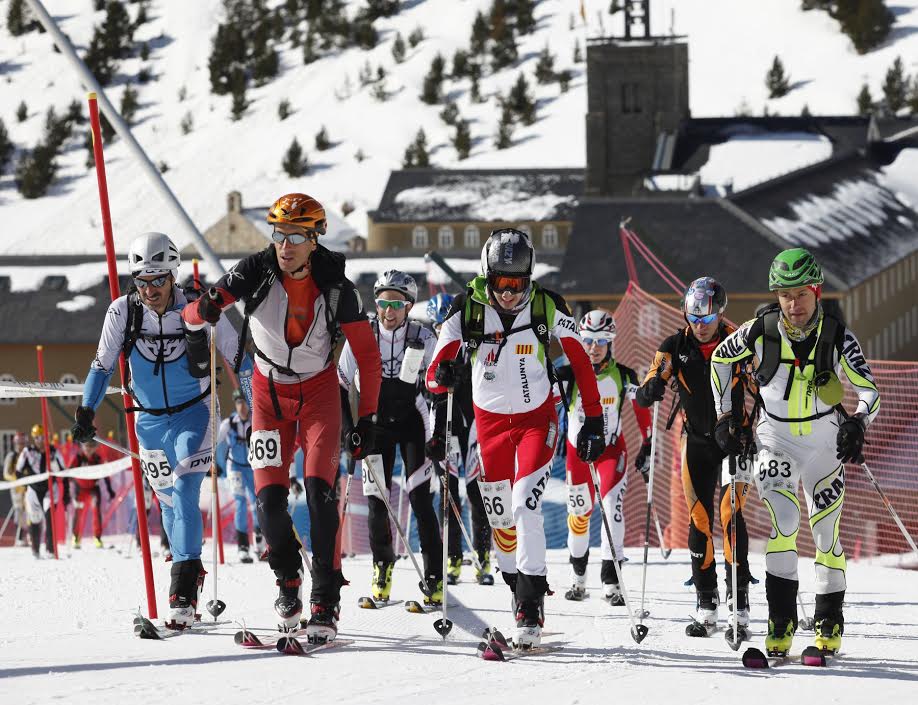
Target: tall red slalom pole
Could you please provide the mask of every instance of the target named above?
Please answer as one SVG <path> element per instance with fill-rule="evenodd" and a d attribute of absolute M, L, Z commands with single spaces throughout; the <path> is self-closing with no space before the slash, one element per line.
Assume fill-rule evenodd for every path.
<path fill-rule="evenodd" d="M 58 552 L 57 533 L 55 526 L 56 512 L 54 487 L 56 483 L 51 473 L 51 434 L 49 424 L 50 417 L 46 397 L 41 397 L 41 408 L 44 439 L 44 446 L 46 461 L 46 468 L 48 472 L 48 494 L 50 505 L 50 515 L 51 520 L 45 530 L 51 533 L 55 559 L 59 558 Z M 36 345 L 39 381 L 44 383 L 43 346 Z"/>
<path fill-rule="evenodd" d="M 88 96 L 94 158 L 96 171 L 108 270 L 110 294 L 112 301 L 116 300 L 120 294 L 106 179 L 99 113 L 96 94 L 92 92 Z M 132 469 L 137 517 L 149 615 L 151 619 L 157 618 L 157 610 L 150 549 L 142 474 L 139 462 L 136 457 L 132 459 Z M 132 417 L 128 415 L 126 422 L 130 451 L 139 455 L 139 446 Z M 121 378 L 123 387 L 126 379 L 126 361 L 122 353 L 119 360 Z M 130 408 L 131 400 L 128 394 L 123 392 L 123 401 L 125 409 Z"/>

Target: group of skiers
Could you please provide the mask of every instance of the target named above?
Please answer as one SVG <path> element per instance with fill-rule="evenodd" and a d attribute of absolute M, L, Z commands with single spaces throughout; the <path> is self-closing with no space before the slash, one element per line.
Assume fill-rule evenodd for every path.
<path fill-rule="evenodd" d="M 686 326 L 661 342 L 644 380 L 614 357 L 615 321 L 607 311 L 590 310 L 578 322 L 562 297 L 534 282 L 535 252 L 528 234 L 510 227 L 494 230 L 481 251 L 481 273 L 456 297 L 440 293 L 427 303 L 432 330 L 408 316 L 419 298 L 416 281 L 403 271 L 387 270 L 374 285 L 375 315 L 368 315 L 360 295 L 344 273 L 345 257 L 319 244 L 328 224 L 322 204 L 303 193 L 280 197 L 267 212 L 274 243 L 237 263 L 208 292 L 186 292 L 176 284 L 180 252 L 166 235 L 148 232 L 133 241 L 128 255 L 134 289 L 110 305 L 71 435 L 85 443 L 95 437 L 94 415 L 122 350 L 127 357 L 143 471 L 159 500 L 172 551 L 169 628 L 192 626 L 204 577 L 199 487 L 212 464 L 210 351 L 214 343 L 239 374 L 234 413 L 219 426 L 220 457 L 237 498 L 236 530 L 242 559 L 249 561 L 246 501 L 255 505 L 256 554 L 266 556 L 279 590 L 275 605 L 283 630 L 303 627 L 310 642 L 323 643 L 336 637 L 342 585 L 338 476 L 341 452 L 349 465 L 361 461 L 373 564 L 372 599 L 389 600 L 396 554 L 388 498 L 398 449 L 423 560 L 419 570 L 426 605 L 442 605 L 443 581 L 456 582 L 463 564 L 458 522 L 451 521 L 445 550 L 432 499 L 432 483 L 445 483 L 458 501 L 458 469 L 465 469 L 478 583 L 490 584 L 492 543 L 501 577 L 512 593 L 518 647 L 539 646 L 548 584 L 542 505 L 557 444 L 566 443 L 571 583 L 566 599 L 584 599 L 586 588 L 590 518 L 598 498 L 612 527 L 602 538 L 602 595 L 611 605 L 622 605 L 623 503 L 628 458 L 622 431 L 623 402 L 630 400 L 643 439 L 633 465 L 648 481 L 652 449 L 650 409 L 673 387 L 682 419 L 682 479 L 690 520 L 689 544 L 698 612 L 686 633 L 704 637 L 717 626 L 719 597 L 714 556 L 714 515 L 719 483 L 725 562 L 737 561 L 736 585 L 727 570 L 726 601 L 735 600 L 741 626 L 748 625 L 748 542 L 742 511 L 753 481 L 774 522 L 767 555 L 768 651 L 786 652 L 796 629 L 798 482 L 803 479 L 817 551 L 816 645 L 837 651 L 844 625 L 845 560 L 837 530 L 844 497 L 844 463 L 860 459 L 865 430 L 878 411 L 878 392 L 855 335 L 821 306 L 822 272 L 810 252 L 790 249 L 774 258 L 768 280 L 778 302 L 735 330 L 724 318 L 728 295 L 711 276 L 693 280 L 682 300 Z M 304 613 L 302 544 L 287 509 L 295 447 L 303 451 L 303 488 L 308 506 L 312 558 L 308 618 Z M 838 392 L 844 375 L 860 397 L 854 414 L 845 415 Z M 221 312 L 238 301 L 245 315 L 240 335 Z M 733 503 L 726 494 L 728 469 L 738 468 Z M 549 349 L 555 339 L 566 361 L 555 367 Z M 559 403 L 567 410 L 566 440 L 560 440 Z M 336 365 L 336 344 L 345 339 Z"/>

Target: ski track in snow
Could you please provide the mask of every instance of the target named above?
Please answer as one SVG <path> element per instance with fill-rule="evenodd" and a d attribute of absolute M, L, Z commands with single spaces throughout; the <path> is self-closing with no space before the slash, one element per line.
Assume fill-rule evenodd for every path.
<path fill-rule="evenodd" d="M 569 570 L 565 551 L 549 552 L 549 579 L 556 593 L 546 599 L 546 643 L 562 645 L 563 651 L 502 664 L 481 661 L 474 655 L 480 632 L 488 624 L 512 631 L 508 592 L 499 576 L 493 588 L 465 582 L 450 590 L 453 630 L 445 644 L 431 626 L 439 614 L 411 615 L 398 605 L 375 611 L 358 609 L 355 600 L 368 590 L 372 565 L 367 555 L 345 560 L 343 568 L 352 585 L 343 589 L 341 636 L 356 642 L 306 658 L 281 656 L 272 650 L 246 651 L 232 643 L 233 624 L 213 634 L 188 634 L 162 642 L 140 640 L 132 635 L 132 612 L 145 602 L 140 559 L 88 547 L 71 555 L 62 547 L 62 561 L 34 561 L 26 548 L 4 548 L 0 592 L 0 702 L 23 704 L 56 702 L 106 704 L 177 702 L 250 703 L 316 696 L 339 703 L 445 703 L 500 700 L 552 703 L 661 702 L 698 703 L 738 697 L 745 703 L 798 702 L 818 698 L 821 703 L 866 703 L 880 695 L 888 702 L 912 702 L 918 680 L 918 573 L 862 563 L 850 563 L 843 656 L 823 671 L 791 663 L 769 672 L 746 671 L 719 632 L 709 639 L 688 639 L 682 631 L 695 603 L 693 593 L 681 584 L 690 572 L 687 551 L 675 551 L 668 561 L 652 555 L 648 575 L 649 634 L 640 645 L 632 641 L 624 608 L 610 608 L 600 600 L 598 559 L 589 570 L 590 598 L 578 604 L 563 600 Z M 268 564 L 240 565 L 233 560 L 219 569 L 219 595 L 229 606 L 221 619 L 244 619 L 250 628 L 272 628 L 275 586 Z M 416 576 L 407 561 L 397 563 L 392 599 L 419 599 Z M 762 648 L 766 612 L 763 582 L 751 590 L 753 644 Z M 635 605 L 640 602 L 640 549 L 630 549 L 625 573 Z M 165 613 L 169 566 L 154 558 L 160 618 Z M 803 594 L 812 617 L 812 560 L 801 560 Z M 793 655 L 812 642 L 812 633 L 798 631 Z M 764 579 L 763 559 L 752 557 L 752 574 Z M 472 581 L 472 569 L 465 566 L 462 580 Z M 203 554 L 210 571 L 209 544 Z M 114 537 L 117 546 L 125 545 L 126 537 Z M 208 578 L 205 600 L 212 597 Z"/>

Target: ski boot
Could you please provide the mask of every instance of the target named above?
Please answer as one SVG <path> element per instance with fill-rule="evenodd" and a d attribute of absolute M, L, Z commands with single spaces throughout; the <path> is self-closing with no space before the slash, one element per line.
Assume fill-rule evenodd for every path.
<path fill-rule="evenodd" d="M 819 650 L 830 654 L 834 654 L 840 650 L 842 636 L 844 632 L 844 623 L 839 614 L 838 618 L 829 617 L 825 617 L 817 621 L 815 628 L 816 633 L 815 640 L 815 645 Z"/>
<path fill-rule="evenodd" d="M 255 528 L 255 544 L 254 549 L 259 561 L 263 561 L 267 560 L 267 549 L 263 535 L 260 528 Z"/>
<path fill-rule="evenodd" d="M 372 596 L 375 602 L 384 602 L 389 600 L 392 587 L 392 574 L 394 563 L 386 561 L 377 561 L 374 565 L 374 570 L 372 588 Z"/>
<path fill-rule="evenodd" d="M 578 574 L 577 569 L 572 565 L 571 576 L 571 587 L 564 595 L 565 599 L 571 601 L 582 601 L 587 597 L 586 582 L 586 573 Z"/>
<path fill-rule="evenodd" d="M 481 571 L 476 568 L 476 579 L 479 585 L 494 585 L 494 578 L 491 572 L 490 557 L 490 551 L 479 551 L 478 554 L 479 563 L 481 567 Z"/>
<path fill-rule="evenodd" d="M 340 607 L 338 603 L 329 603 L 311 602 L 311 614 L 306 626 L 307 641 L 311 644 L 324 644 L 334 640 L 337 634 L 337 626 L 340 614 Z"/>
<path fill-rule="evenodd" d="M 189 628 L 194 624 L 199 593 L 198 586 L 200 560 L 193 559 L 184 561 L 174 562 L 171 567 L 171 578 L 169 602 L 170 612 L 163 625 L 168 629 L 181 630 Z"/>
<path fill-rule="evenodd" d="M 449 557 L 448 560 L 446 577 L 449 585 L 454 585 L 458 584 L 462 566 L 462 556 L 457 557 Z"/>
<path fill-rule="evenodd" d="M 104 548 L 104 545 L 100 537 L 95 537 L 94 540 L 94 547 L 98 549 L 100 549 Z"/>
<path fill-rule="evenodd" d="M 792 618 L 777 618 L 773 619 L 770 617 L 768 623 L 768 632 L 765 639 L 766 652 L 769 657 L 785 657 L 791 649 L 794 634 L 796 630 L 796 620 Z"/>
<path fill-rule="evenodd" d="M 611 606 L 616 607 L 625 605 L 625 601 L 618 583 L 603 583 L 603 599 Z"/>
<path fill-rule="evenodd" d="M 427 576 L 427 582 L 428 586 L 433 586 L 433 592 L 429 595 L 424 595 L 423 602 L 425 606 L 434 607 L 438 607 L 442 606 L 444 594 L 443 589 L 443 580 L 437 580 Z"/>
<path fill-rule="evenodd" d="M 302 594 L 303 573 L 301 568 L 295 576 L 284 576 L 278 571 L 274 571 L 277 577 L 276 584 L 279 589 L 279 594 L 275 602 L 275 610 L 282 621 L 277 625 L 281 631 L 291 631 L 297 629 L 303 609 Z"/>
<path fill-rule="evenodd" d="M 696 615 L 692 618 L 692 622 L 685 628 L 686 635 L 692 637 L 708 637 L 717 629 L 718 615 L 719 595 L 716 591 L 698 591 L 696 598 Z"/>
<path fill-rule="evenodd" d="M 236 530 L 237 550 L 237 555 L 241 563 L 248 564 L 253 562 L 253 559 L 250 553 L 249 548 L 248 535 L 244 532 Z"/>
<path fill-rule="evenodd" d="M 741 586 L 737 591 L 737 628 L 739 641 L 748 640 L 749 613 L 748 600 L 748 586 Z M 728 626 L 725 632 L 725 639 L 729 642 L 734 642 L 733 627 L 733 595 L 729 584 L 727 587 L 727 602 L 726 600 Z"/>
<path fill-rule="evenodd" d="M 521 650 L 528 650 L 540 647 L 542 630 L 544 623 L 543 598 L 537 600 L 526 600 L 518 603 L 516 614 L 516 630 L 515 647 Z"/>
<path fill-rule="evenodd" d="M 81 538 L 75 535 L 72 538 L 72 548 L 77 550 L 82 548 L 81 547 Z"/>

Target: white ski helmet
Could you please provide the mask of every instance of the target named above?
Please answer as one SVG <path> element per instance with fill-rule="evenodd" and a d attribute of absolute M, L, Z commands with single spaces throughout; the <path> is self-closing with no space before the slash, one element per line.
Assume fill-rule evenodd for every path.
<path fill-rule="evenodd" d="M 616 327 L 614 319 L 612 315 L 604 310 L 596 309 L 588 312 L 581 319 L 578 326 L 579 332 L 582 337 L 612 341 L 616 336 Z"/>
<path fill-rule="evenodd" d="M 374 285 L 374 297 L 385 291 L 395 291 L 401 293 L 412 304 L 416 302 L 418 294 L 418 288 L 415 279 L 409 274 L 396 270 L 387 270 L 377 279 Z"/>
<path fill-rule="evenodd" d="M 169 237 L 164 234 L 155 232 L 148 232 L 142 234 L 133 240 L 130 246 L 128 257 L 130 269 L 132 276 L 154 276 L 170 273 L 175 275 L 181 262 L 179 251 Z"/>

